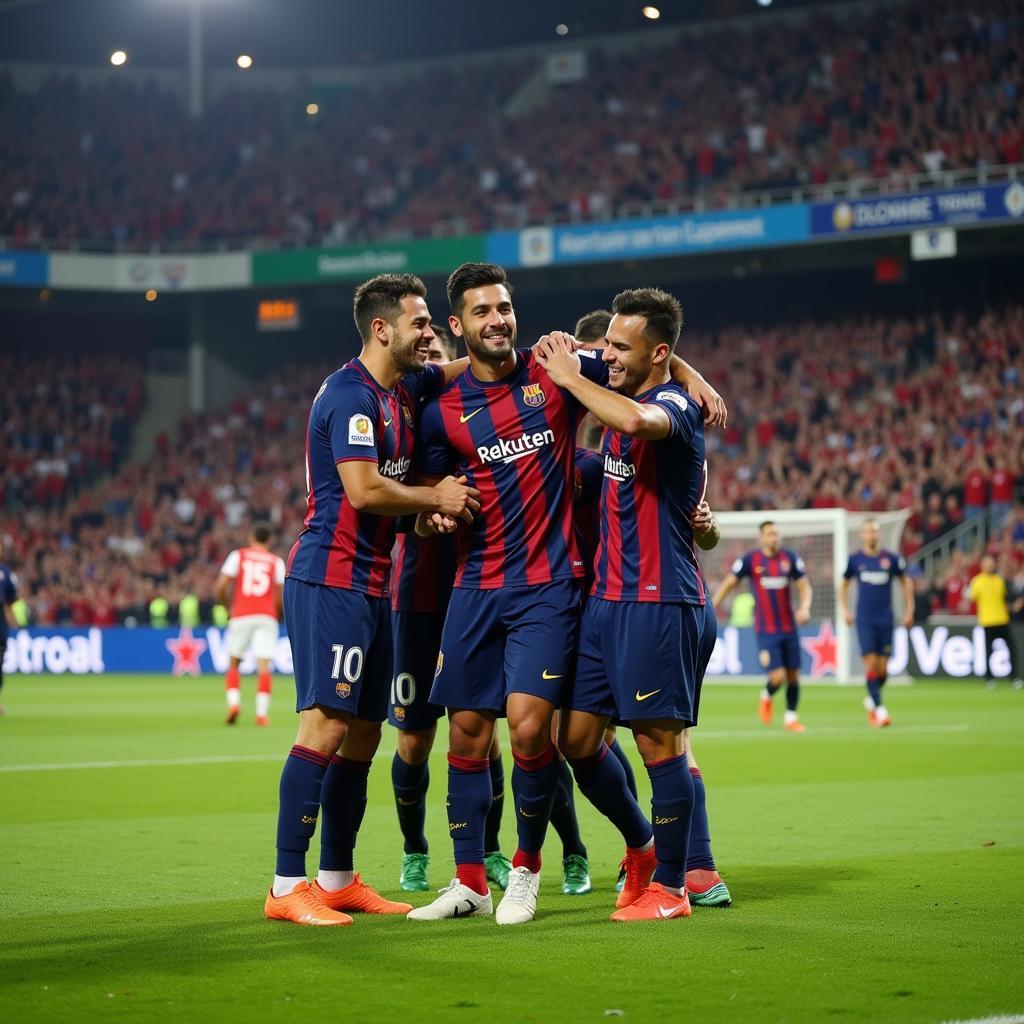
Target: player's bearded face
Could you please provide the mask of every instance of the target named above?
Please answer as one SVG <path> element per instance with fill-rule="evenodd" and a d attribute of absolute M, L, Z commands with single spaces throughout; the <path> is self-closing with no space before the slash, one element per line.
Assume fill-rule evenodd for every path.
<path fill-rule="evenodd" d="M 505 362 L 513 352 L 517 338 L 517 328 L 515 315 L 508 290 L 503 285 L 491 285 L 467 291 L 463 297 L 463 312 L 459 322 L 469 352 L 483 361 L 498 364 Z"/>
<path fill-rule="evenodd" d="M 424 300 L 417 296 L 406 296 L 402 301 L 403 310 L 395 322 L 388 325 L 388 346 L 392 361 L 397 371 L 403 374 L 422 371 L 426 365 L 428 349 L 435 336 L 430 327 L 429 311 Z"/>

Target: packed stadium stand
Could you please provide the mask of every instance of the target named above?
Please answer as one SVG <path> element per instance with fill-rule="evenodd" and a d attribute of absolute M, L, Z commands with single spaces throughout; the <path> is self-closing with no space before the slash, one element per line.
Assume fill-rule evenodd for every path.
<path fill-rule="evenodd" d="M 959 169 L 984 171 L 1024 160 L 1024 38 L 1019 7 L 1010 0 L 982 0 L 970 5 L 928 1 L 816 12 L 802 19 L 762 22 L 755 33 L 728 24 L 697 33 L 653 32 L 642 48 L 628 53 L 594 44 L 586 51 L 586 72 L 579 81 L 537 88 L 538 59 L 510 55 L 479 64 L 439 61 L 409 76 L 382 76 L 374 86 L 350 87 L 324 98 L 316 119 L 304 113 L 309 93 L 301 79 L 286 90 L 233 90 L 216 96 L 198 125 L 191 120 L 179 95 L 153 84 L 87 84 L 56 74 L 36 92 L 19 91 L 9 76 L 0 75 L 0 132 L 8 143 L 0 155 L 0 234 L 25 245 L 47 240 L 79 244 L 344 242 L 605 218 L 617 213 L 728 205 L 739 193 L 869 180 L 893 190 Z"/>

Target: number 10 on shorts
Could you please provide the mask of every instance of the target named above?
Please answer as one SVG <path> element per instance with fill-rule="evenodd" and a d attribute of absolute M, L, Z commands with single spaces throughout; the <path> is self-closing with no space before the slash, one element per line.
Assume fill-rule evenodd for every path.
<path fill-rule="evenodd" d="M 350 683 L 356 683 L 360 678 L 362 673 L 364 660 L 364 651 L 358 647 L 351 647 L 346 651 L 342 644 L 333 644 L 331 648 L 333 656 L 333 662 L 331 674 L 331 678 L 338 679 L 342 676 Z"/>

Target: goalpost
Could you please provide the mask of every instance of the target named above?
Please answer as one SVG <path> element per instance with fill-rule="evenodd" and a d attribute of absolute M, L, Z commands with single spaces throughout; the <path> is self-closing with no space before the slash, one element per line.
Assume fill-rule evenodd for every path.
<path fill-rule="evenodd" d="M 860 547 L 859 531 L 867 518 L 879 522 L 881 547 L 898 553 L 904 526 L 911 513 L 907 510 L 871 513 L 832 509 L 769 510 L 715 513 L 721 532 L 720 544 L 711 551 L 699 552 L 700 563 L 712 592 L 728 574 L 735 559 L 758 545 L 760 524 L 769 519 L 779 528 L 782 546 L 792 550 L 803 558 L 813 590 L 811 622 L 827 620 L 836 634 L 837 681 L 848 682 L 860 677 L 859 653 L 852 632 L 838 612 L 837 586 L 846 568 L 849 554 Z M 894 587 L 894 605 L 897 622 L 901 613 L 901 593 Z M 733 597 L 749 584 L 744 581 Z"/>

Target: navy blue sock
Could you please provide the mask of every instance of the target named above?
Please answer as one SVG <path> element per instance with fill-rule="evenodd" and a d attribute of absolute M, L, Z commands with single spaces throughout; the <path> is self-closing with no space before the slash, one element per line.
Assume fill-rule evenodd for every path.
<path fill-rule="evenodd" d="M 372 762 L 355 760 L 334 756 L 323 780 L 321 803 L 323 814 L 321 841 L 320 869 L 326 871 L 352 871 L 354 851 L 359 828 L 365 812 L 368 776 Z"/>
<path fill-rule="evenodd" d="M 490 760 L 489 766 L 492 794 L 491 804 L 486 816 L 485 829 L 485 853 L 500 852 L 500 842 L 499 835 L 504 803 L 505 778 L 502 759 L 500 755 L 496 759 Z"/>
<path fill-rule="evenodd" d="M 699 768 L 690 766 L 689 770 L 694 789 L 694 799 L 689 841 L 687 852 L 686 867 L 687 871 L 697 869 L 711 871 L 716 870 L 712 852 L 706 805 L 706 788 Z"/>
<path fill-rule="evenodd" d="M 769 680 L 766 685 L 765 689 L 769 696 L 774 696 L 775 693 L 781 688 L 781 684 L 774 684 Z"/>
<path fill-rule="evenodd" d="M 881 689 L 884 682 L 884 677 L 874 673 L 868 673 L 866 679 L 866 684 L 869 696 L 871 700 L 876 707 L 882 703 L 881 693 Z"/>
<path fill-rule="evenodd" d="M 686 756 L 680 755 L 647 765 L 653 793 L 652 803 L 654 838 L 657 863 L 653 881 L 668 887 L 680 889 L 684 887 L 689 837 L 694 800 L 694 789 Z"/>
<path fill-rule="evenodd" d="M 277 849 L 276 874 L 289 877 L 306 877 L 305 857 L 315 830 L 320 807 L 322 782 L 330 760 L 329 756 L 296 744 L 291 749 L 283 768 L 279 786 L 279 814 L 276 845 Z"/>
<path fill-rule="evenodd" d="M 787 710 L 791 712 L 796 712 L 799 701 L 799 683 L 787 683 L 786 690 L 786 702 Z"/>
<path fill-rule="evenodd" d="M 426 809 L 426 796 L 429 784 L 429 761 L 416 765 L 407 764 L 396 751 L 392 763 L 392 781 L 399 824 L 404 840 L 404 853 L 428 854 L 428 843 L 424 832 Z"/>
<path fill-rule="evenodd" d="M 558 758 L 555 746 L 550 743 L 547 748 L 537 755 L 529 756 L 513 753 L 514 763 L 512 775 L 512 788 L 515 801 L 518 841 L 518 847 L 512 861 L 514 867 L 526 866 L 534 874 L 540 870 L 542 848 L 558 783 Z"/>
<path fill-rule="evenodd" d="M 468 758 L 449 754 L 447 811 L 457 873 L 462 883 L 482 894 L 487 892 L 484 864 L 484 828 L 487 812 L 492 800 L 488 758 Z"/>
<path fill-rule="evenodd" d="M 634 799 L 638 801 L 638 792 L 636 780 L 632 765 L 616 735 L 608 746 L 611 753 L 614 755 L 621 765 L 625 774 L 628 788 Z"/>
<path fill-rule="evenodd" d="M 552 825 L 562 842 L 563 852 L 563 859 L 571 855 L 588 856 L 586 848 L 580 836 L 574 801 L 574 793 L 575 787 L 571 770 L 564 760 L 559 759 L 559 780 L 550 819 Z"/>
<path fill-rule="evenodd" d="M 594 755 L 572 761 L 572 768 L 581 791 L 600 812 L 606 816 L 621 833 L 628 848 L 638 848 L 645 846 L 652 837 L 652 827 L 629 790 L 621 764 L 614 756 L 608 756 L 610 748 L 602 742 L 601 749 Z"/>

